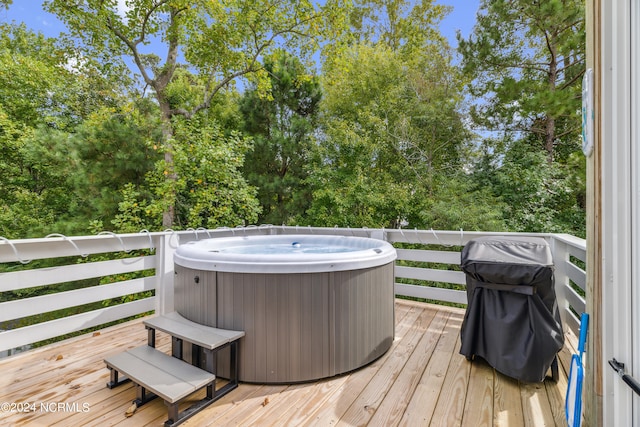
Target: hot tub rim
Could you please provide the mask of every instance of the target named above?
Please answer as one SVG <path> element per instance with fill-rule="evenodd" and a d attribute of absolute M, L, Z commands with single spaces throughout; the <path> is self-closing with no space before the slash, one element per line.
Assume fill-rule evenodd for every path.
<path fill-rule="evenodd" d="M 389 243 L 380 239 L 350 236 L 334 235 L 292 235 L 276 235 L 240 236 L 204 239 L 187 243 L 178 247 L 174 255 L 174 264 L 198 270 L 243 273 L 309 273 L 356 270 L 379 266 L 395 261 L 397 254 L 395 248 Z M 291 259 L 291 254 L 245 254 L 213 252 L 202 247 L 216 248 L 210 245 L 215 242 L 218 246 L 222 244 L 242 242 L 247 243 L 261 240 L 271 242 L 276 241 L 317 243 L 319 239 L 326 243 L 336 242 L 352 244 L 360 249 L 348 252 L 301 254 L 295 259 Z"/>

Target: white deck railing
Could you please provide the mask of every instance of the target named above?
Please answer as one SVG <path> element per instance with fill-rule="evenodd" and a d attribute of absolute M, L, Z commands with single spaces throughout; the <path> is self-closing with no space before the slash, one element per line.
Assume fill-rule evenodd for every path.
<path fill-rule="evenodd" d="M 444 303 L 466 304 L 465 277 L 459 268 L 461 247 L 471 239 L 484 236 L 525 235 L 520 234 L 422 230 L 325 228 L 278 226 L 254 226 L 233 229 L 197 230 L 115 235 L 107 232 L 96 236 L 67 237 L 58 235 L 38 239 L 0 240 L 0 326 L 0 355 L 42 341 L 114 322 L 154 310 L 160 313 L 173 309 L 173 253 L 179 244 L 194 240 L 235 235 L 282 234 L 333 234 L 372 237 L 388 241 L 397 247 L 396 278 L 396 295 Z M 569 235 L 545 234 L 525 234 L 543 237 L 551 244 L 555 265 L 557 298 L 564 324 L 575 332 L 579 329 L 578 317 L 585 309 L 584 293 L 586 277 L 583 265 L 586 259 L 586 241 Z M 60 317 L 53 311 L 77 307 L 77 313 Z M 52 293 L 30 296 L 36 287 L 51 289 Z M 127 296 L 136 294 L 140 297 L 127 301 Z M 108 283 L 95 286 L 97 278 Z M 90 281 L 94 286 L 83 286 L 82 281 Z M 34 316 L 39 316 L 38 323 L 30 324 Z M 56 292 L 61 286 L 71 289 Z M 88 303 L 102 306 L 87 308 Z"/>

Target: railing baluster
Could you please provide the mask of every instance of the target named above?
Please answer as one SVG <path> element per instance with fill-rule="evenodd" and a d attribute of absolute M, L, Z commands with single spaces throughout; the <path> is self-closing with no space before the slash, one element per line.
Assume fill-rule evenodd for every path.
<path fill-rule="evenodd" d="M 159 235 L 159 243 L 156 245 L 157 249 L 156 255 L 158 260 L 156 270 L 157 283 L 156 292 L 156 313 L 161 315 L 174 311 L 174 269 L 173 256 L 175 249 L 178 245 L 179 236 L 175 233 Z M 176 243 L 171 241 L 176 238 Z"/>

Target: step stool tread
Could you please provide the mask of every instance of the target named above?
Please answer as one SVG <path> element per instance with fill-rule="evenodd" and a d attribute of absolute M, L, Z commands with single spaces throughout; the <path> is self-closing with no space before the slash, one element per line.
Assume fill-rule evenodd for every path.
<path fill-rule="evenodd" d="M 168 402 L 174 403 L 214 381 L 215 375 L 191 365 L 183 361 L 163 353 L 151 347 L 145 345 L 106 358 L 105 363 L 110 367 L 129 377 L 134 382 L 144 387 Z"/>
<path fill-rule="evenodd" d="M 210 350 L 220 347 L 245 335 L 244 331 L 239 331 L 216 328 L 196 323 L 185 318 L 175 311 L 167 314 L 153 317 L 142 322 L 147 326 L 159 330 L 181 339 L 195 344 Z"/>

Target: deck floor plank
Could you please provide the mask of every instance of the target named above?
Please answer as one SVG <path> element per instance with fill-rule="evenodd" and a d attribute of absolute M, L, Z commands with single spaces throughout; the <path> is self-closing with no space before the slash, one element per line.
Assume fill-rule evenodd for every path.
<path fill-rule="evenodd" d="M 462 356 L 450 356 L 445 378 L 443 382 L 433 415 L 430 424 L 433 427 L 440 427 L 461 426 L 466 402 L 467 398 L 477 398 L 474 396 L 467 396 L 467 392 L 472 365 Z M 459 336 L 456 342 L 456 348 L 460 347 L 460 339 Z"/>
<path fill-rule="evenodd" d="M 455 315 L 450 315 L 447 320 L 447 324 L 439 337 L 434 351 L 406 408 L 400 421 L 399 425 L 408 427 L 417 425 L 422 426 L 426 426 L 430 424 L 438 400 L 440 395 L 450 361 L 455 350 L 458 339 L 460 325 L 459 320 Z"/>
<path fill-rule="evenodd" d="M 524 417 L 524 421 L 523 425 L 526 427 L 538 427 L 554 425 L 554 418 L 550 406 L 549 400 L 545 388 L 543 384 L 522 384 L 520 388 L 521 392 L 522 402 Z"/>
<path fill-rule="evenodd" d="M 436 347 L 439 338 L 442 334 L 448 319 L 449 313 L 442 311 L 438 311 L 431 321 L 426 332 L 422 334 L 421 338 L 417 345 L 413 348 L 412 352 L 397 378 L 374 414 L 369 421 L 375 425 L 395 426 L 399 423 L 419 383 L 423 373 L 429 362 Z"/>
<path fill-rule="evenodd" d="M 318 426 L 335 425 L 349 409 L 365 387 L 372 381 L 382 367 L 393 354 L 411 328 L 424 312 L 425 307 L 406 305 L 401 313 L 396 308 L 396 325 L 395 338 L 389 351 L 371 364 L 347 376 L 345 382 L 336 387 L 332 385 L 332 390 L 325 392 L 326 396 L 297 411 L 294 418 L 287 420 L 295 425 L 307 419 L 311 419 L 313 425 Z"/>
<path fill-rule="evenodd" d="M 259 411 L 255 411 L 250 417 L 245 418 L 242 422 L 243 425 L 268 425 L 276 420 L 280 422 L 296 409 L 306 405 L 309 401 L 313 401 L 319 397 L 321 397 L 327 392 L 319 386 L 320 382 L 313 384 L 299 384 L 288 387 L 281 393 L 277 395 L 273 395 L 268 401 L 262 401 L 262 407 Z"/>
<path fill-rule="evenodd" d="M 577 340 L 573 334 L 567 333 L 566 345 L 560 355 L 560 379 L 556 384 L 549 380 L 538 384 L 525 384 L 501 375 L 482 360 L 468 361 L 458 353 L 460 345 L 460 327 L 465 310 L 396 299 L 395 315 L 396 323 L 395 338 L 390 350 L 372 363 L 356 371 L 311 383 L 288 385 L 262 385 L 241 383 L 239 387 L 185 422 L 185 426 L 251 425 L 256 426 L 330 426 L 334 425 L 407 426 L 564 426 L 564 400 L 569 362 Z M 111 389 L 105 387 L 110 375 L 103 362 L 106 356 L 147 343 L 147 333 L 140 320 L 135 320 L 90 334 L 40 348 L 0 360 L 0 402 L 36 404 L 36 410 L 26 413 L 4 411 L 0 412 L 0 425 L 33 426 L 161 426 L 167 415 L 165 403 L 158 398 L 141 407 L 130 418 L 124 415 L 135 396 L 135 387 L 130 383 Z M 167 353 L 170 348 L 170 338 L 160 332 L 157 336 L 157 347 Z M 182 402 L 181 410 L 204 396 L 203 390 Z M 68 405 L 45 412 L 39 408 L 59 404 Z"/>
<path fill-rule="evenodd" d="M 560 371 L 560 376 L 558 382 L 546 381 L 544 383 L 554 420 L 556 425 L 564 425 L 566 422 L 565 411 L 564 407 L 566 395 L 566 391 L 568 387 L 568 373 L 561 366 Z"/>
<path fill-rule="evenodd" d="M 471 365 L 471 369 L 462 422 L 462 427 L 484 427 L 493 425 L 494 387 L 496 372 L 482 359 L 476 358 Z"/>
<path fill-rule="evenodd" d="M 494 401 L 494 420 L 493 425 L 497 427 L 508 427 L 516 425 L 523 420 L 523 413 L 519 390 L 519 382 L 504 375 L 499 374 L 495 376 Z"/>
<path fill-rule="evenodd" d="M 386 395 L 401 373 L 408 359 L 428 328 L 437 312 L 431 310 L 423 310 L 417 320 L 395 348 L 391 349 L 391 353 L 383 365 L 358 396 L 336 425 L 341 426 L 354 426 L 366 425 L 377 410 Z"/>
<path fill-rule="evenodd" d="M 252 384 L 241 384 L 238 388 L 224 396 L 206 410 L 195 415 L 185 423 L 185 425 L 200 426 L 222 425 L 218 421 L 229 412 L 233 412 L 240 408 L 252 399 L 257 397 L 257 401 L 264 400 L 266 396 L 265 391 L 265 386 Z"/>

